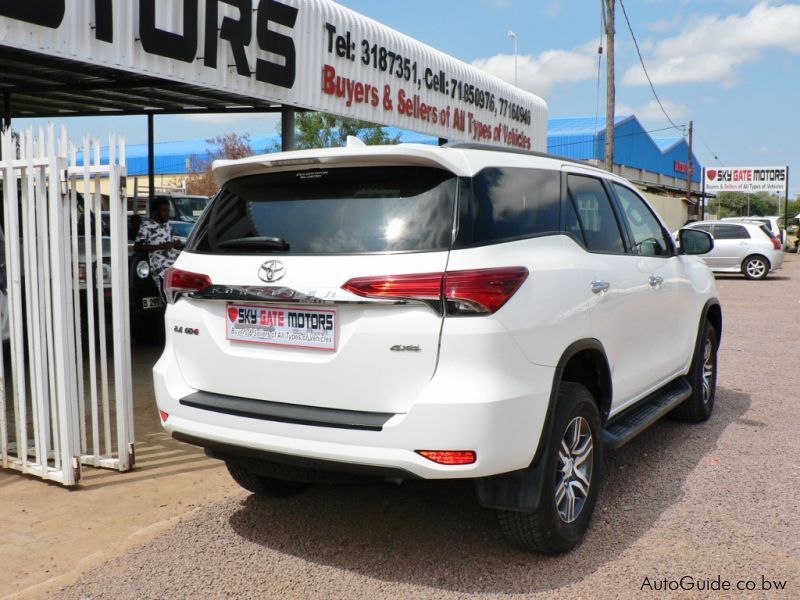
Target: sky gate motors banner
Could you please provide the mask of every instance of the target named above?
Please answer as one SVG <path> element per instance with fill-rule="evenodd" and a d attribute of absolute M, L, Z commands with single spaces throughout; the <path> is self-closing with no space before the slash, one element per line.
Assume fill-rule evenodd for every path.
<path fill-rule="evenodd" d="M 705 189 L 706 193 L 727 192 L 745 192 L 749 193 L 762 192 L 785 195 L 788 181 L 788 166 L 779 166 L 777 167 L 722 167 L 705 169 Z"/>
<path fill-rule="evenodd" d="M 543 100 L 329 0 L 129 0 L 121 3 L 110 0 L 26 0 L 0 2 L 0 48 L 8 46 L 98 65 L 236 93 L 278 103 L 324 111 L 426 133 L 437 137 L 545 151 L 547 107 Z"/>

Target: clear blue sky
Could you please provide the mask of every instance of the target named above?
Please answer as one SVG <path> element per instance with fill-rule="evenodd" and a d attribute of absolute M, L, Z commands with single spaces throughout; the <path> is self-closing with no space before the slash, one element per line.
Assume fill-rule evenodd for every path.
<path fill-rule="evenodd" d="M 681 126 L 694 120 L 696 154 L 704 166 L 790 165 L 790 196 L 800 193 L 800 2 L 744 0 L 623 0 L 647 67 L 661 101 L 673 122 Z M 600 0 L 405 0 L 399 3 L 380 0 L 343 0 L 339 3 L 513 83 L 513 40 L 506 35 L 510 28 L 518 35 L 519 86 L 540 95 L 549 103 L 549 117 L 595 116 L 597 104 L 597 49 L 601 32 Z M 617 114 L 636 114 L 648 130 L 670 127 L 646 83 L 619 1 L 617 2 Z M 254 136 L 277 131 L 275 116 L 245 115 L 222 115 L 215 117 L 157 117 L 156 141 L 207 138 L 226 131 L 249 132 Z M 146 141 L 145 118 L 136 117 L 94 119 L 66 120 L 72 137 L 104 134 L 111 128 L 126 134 L 129 144 Z M 605 113 L 605 62 L 600 83 L 600 115 Z M 656 133 L 661 136 L 673 135 L 675 130 Z"/>

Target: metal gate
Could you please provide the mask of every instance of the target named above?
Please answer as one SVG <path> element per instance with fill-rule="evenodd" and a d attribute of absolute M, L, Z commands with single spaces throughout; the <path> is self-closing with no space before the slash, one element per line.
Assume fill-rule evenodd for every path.
<path fill-rule="evenodd" d="M 79 482 L 82 464 L 126 471 L 134 466 L 133 422 L 128 293 L 127 204 L 123 184 L 125 173 L 124 141 L 111 136 L 106 164 L 102 164 L 99 143 L 83 140 L 83 166 L 78 166 L 76 147 L 70 145 L 63 127 L 58 142 L 52 125 L 45 131 L 28 129 L 15 139 L 9 129 L 3 134 L 0 179 L 2 185 L 4 249 L 0 309 L 7 308 L 8 342 L 0 345 L 0 466 L 71 486 Z M 102 211 L 101 183 L 108 180 L 108 213 Z"/>

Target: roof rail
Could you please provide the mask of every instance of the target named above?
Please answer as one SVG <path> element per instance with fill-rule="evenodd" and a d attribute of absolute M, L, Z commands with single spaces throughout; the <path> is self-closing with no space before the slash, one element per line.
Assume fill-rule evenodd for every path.
<path fill-rule="evenodd" d="M 466 149 L 492 151 L 526 155 L 531 156 L 554 159 L 582 166 L 593 166 L 588 162 L 549 153 L 514 148 L 469 142 L 452 142 L 444 145 L 443 147 L 458 149 Z"/>

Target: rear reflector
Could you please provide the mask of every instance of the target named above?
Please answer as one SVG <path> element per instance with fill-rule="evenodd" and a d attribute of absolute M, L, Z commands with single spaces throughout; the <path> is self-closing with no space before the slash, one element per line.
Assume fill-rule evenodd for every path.
<path fill-rule="evenodd" d="M 453 315 L 469 315 L 492 314 L 501 308 L 513 295 L 526 279 L 529 273 L 525 267 L 505 267 L 499 268 L 416 274 L 352 278 L 341 287 L 364 298 L 412 300 L 427 302 L 436 301 L 440 302 L 445 301 L 447 313 Z"/>
<path fill-rule="evenodd" d="M 208 275 L 190 272 L 175 268 L 168 268 L 164 274 L 164 279 L 163 290 L 168 303 L 172 304 L 180 294 L 195 292 L 212 285 L 211 279 Z"/>
<path fill-rule="evenodd" d="M 464 465 L 476 463 L 476 453 L 473 451 L 457 451 L 425 450 L 416 450 L 417 453 L 431 461 L 443 465 Z"/>
<path fill-rule="evenodd" d="M 159 414 L 162 422 L 164 422 L 168 419 L 169 415 L 168 413 L 162 410 L 159 410 Z"/>

